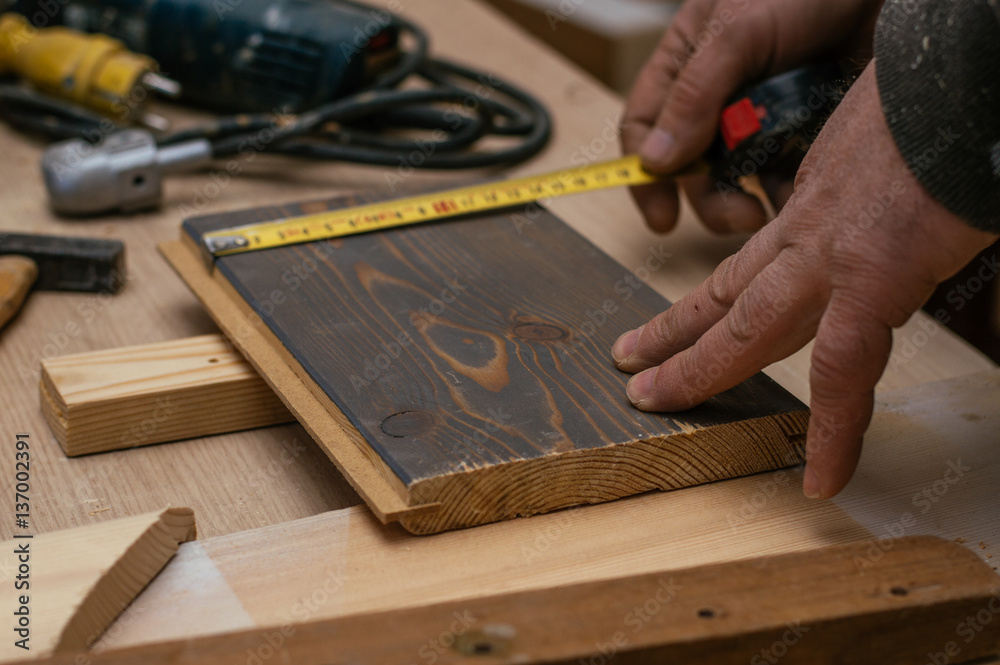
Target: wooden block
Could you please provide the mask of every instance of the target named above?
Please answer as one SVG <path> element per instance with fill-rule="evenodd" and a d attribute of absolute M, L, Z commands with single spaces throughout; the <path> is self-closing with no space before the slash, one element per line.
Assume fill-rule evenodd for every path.
<path fill-rule="evenodd" d="M 861 575 L 855 561 L 869 556 L 867 541 L 816 550 L 637 576 L 621 570 L 615 579 L 516 593 L 483 596 L 472 600 L 322 620 L 304 609 L 301 622 L 103 651 L 102 664 L 141 662 L 150 665 L 267 661 L 271 656 L 301 665 L 428 662 L 441 663 L 650 663 L 734 665 L 781 660 L 784 665 L 913 665 L 935 653 L 947 653 L 945 662 L 965 661 L 994 654 L 1000 641 L 1000 622 L 974 618 L 1000 612 L 1000 579 L 973 554 L 958 544 L 931 537 L 900 538 Z M 978 626 L 967 641 L 955 628 L 971 620 Z M 319 590 L 335 598 L 337 587 L 333 584 Z"/>
<path fill-rule="evenodd" d="M 161 569 L 177 550 L 179 543 L 193 540 L 196 534 L 193 510 L 186 508 L 169 508 L 164 510 L 32 537 L 23 535 L 2 543 L 2 552 L 15 554 L 13 569 L 17 570 L 19 584 L 9 596 L 10 606 L 6 602 L 2 612 L 8 617 L 14 616 L 14 627 L 0 644 L 0 662 L 43 658 L 57 652 L 80 652 L 92 643 Z"/>
<path fill-rule="evenodd" d="M 668 302 L 556 218 L 542 210 L 530 223 L 518 225 L 506 216 L 490 216 L 225 257 L 215 263 L 214 281 L 243 312 L 233 318 L 213 312 L 225 332 L 292 405 L 288 393 L 245 341 L 259 333 L 366 457 L 410 511 L 399 511 L 400 522 L 413 533 L 432 533 L 580 504 L 600 502 L 653 489 L 671 489 L 798 464 L 796 443 L 806 430 L 807 410 L 800 402 L 762 374 L 684 413 L 667 415 L 639 412 L 625 398 L 626 375 L 614 368 L 608 352 L 616 337 L 667 308 Z M 184 222 L 191 251 L 201 232 L 345 204 L 342 200 L 209 216 Z M 207 268 L 176 264 L 190 285 L 207 282 Z M 309 427 L 313 409 L 299 408 L 296 415 Z M 341 445 L 326 445 L 335 461 Z M 651 263 L 670 260 L 653 252 Z"/>
<path fill-rule="evenodd" d="M 162 442 L 193 438 L 290 422 L 294 419 L 279 399 L 253 368 L 221 335 L 204 335 L 166 342 L 70 355 L 43 360 L 40 386 L 42 411 L 55 436 L 68 456 L 122 449 Z"/>

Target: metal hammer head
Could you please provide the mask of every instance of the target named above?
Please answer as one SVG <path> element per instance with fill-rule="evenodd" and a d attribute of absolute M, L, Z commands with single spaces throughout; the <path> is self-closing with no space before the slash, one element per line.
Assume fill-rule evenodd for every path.
<path fill-rule="evenodd" d="M 0 255 L 20 255 L 31 259 L 38 265 L 38 275 L 34 289 L 98 292 L 103 291 L 114 293 L 121 289 L 125 281 L 124 246 L 120 240 L 5 233 L 0 233 Z"/>

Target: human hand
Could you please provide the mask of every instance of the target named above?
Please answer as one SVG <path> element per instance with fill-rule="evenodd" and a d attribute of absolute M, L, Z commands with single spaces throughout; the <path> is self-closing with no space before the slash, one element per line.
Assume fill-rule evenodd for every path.
<path fill-rule="evenodd" d="M 892 344 L 891 329 L 902 325 L 925 302 L 937 284 L 952 275 L 998 237 L 969 226 L 932 199 L 912 175 L 897 150 L 882 113 L 872 64 L 868 66 L 825 126 L 797 173 L 794 193 L 777 218 L 753 236 L 740 251 L 723 262 L 706 282 L 647 324 L 620 337 L 611 352 L 620 370 L 635 373 L 626 389 L 633 404 L 645 411 L 677 411 L 687 409 L 745 380 L 768 365 L 790 355 L 815 337 L 810 366 L 811 417 L 807 435 L 804 492 L 811 497 L 828 498 L 840 492 L 853 474 L 873 408 L 875 386 L 887 362 Z"/>
<path fill-rule="evenodd" d="M 623 118 L 621 134 L 624 153 L 641 153 L 645 166 L 653 172 L 669 173 L 695 160 L 707 150 L 717 132 L 719 116 L 726 102 L 740 89 L 753 81 L 789 70 L 821 57 L 850 56 L 865 62 L 870 56 L 871 38 L 882 0 L 688 0 L 682 7 L 633 86 Z M 711 176 L 703 175 L 680 179 L 680 183 L 702 221 L 715 232 L 754 230 L 766 223 L 764 208 L 755 197 L 741 192 L 720 192 Z M 651 228 L 664 233 L 676 224 L 679 207 L 678 188 L 672 180 L 632 188 L 632 194 Z"/>

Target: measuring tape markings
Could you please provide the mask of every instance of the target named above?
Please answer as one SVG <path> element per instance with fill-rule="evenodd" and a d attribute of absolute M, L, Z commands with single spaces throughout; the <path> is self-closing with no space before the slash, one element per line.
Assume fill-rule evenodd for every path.
<path fill-rule="evenodd" d="M 629 155 L 618 159 L 592 164 L 579 168 L 503 181 L 487 183 L 411 197 L 292 217 L 205 233 L 203 237 L 203 246 L 210 258 L 364 233 L 474 213 L 489 211 L 556 197 L 614 187 L 645 184 L 657 181 L 661 178 L 644 170 L 637 155 Z M 697 163 L 675 175 L 705 172 L 705 166 Z"/>

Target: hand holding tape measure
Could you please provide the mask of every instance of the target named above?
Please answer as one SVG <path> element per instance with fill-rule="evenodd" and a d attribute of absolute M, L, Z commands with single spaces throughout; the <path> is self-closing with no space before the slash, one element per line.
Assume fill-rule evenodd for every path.
<path fill-rule="evenodd" d="M 815 66 L 798 69 L 772 78 L 741 93 L 722 112 L 718 137 L 703 159 L 668 174 L 653 174 L 643 168 L 640 158 L 635 155 L 539 175 L 472 186 L 212 232 L 203 237 L 205 257 L 210 261 L 221 256 L 388 229 L 512 207 L 555 197 L 613 187 L 649 184 L 663 178 L 674 178 L 701 173 L 712 173 L 720 188 L 739 189 L 742 179 L 762 173 L 795 170 L 822 124 L 842 97 L 843 80 L 838 67 Z"/>

